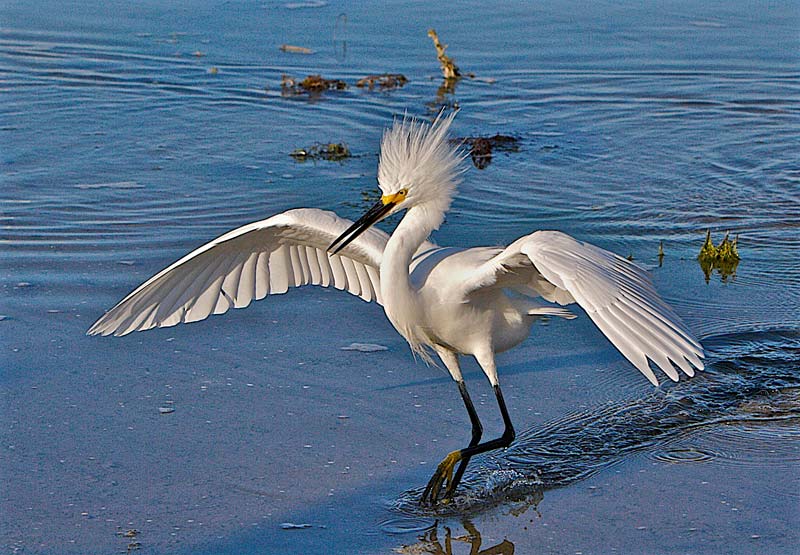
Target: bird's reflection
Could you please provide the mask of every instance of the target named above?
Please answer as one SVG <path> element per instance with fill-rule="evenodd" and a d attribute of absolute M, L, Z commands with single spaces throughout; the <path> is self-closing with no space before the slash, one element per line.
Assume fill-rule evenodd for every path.
<path fill-rule="evenodd" d="M 413 554 L 448 555 L 454 555 L 454 546 L 456 542 L 469 545 L 469 555 L 514 555 L 515 547 L 512 542 L 506 539 L 492 546 L 483 548 L 482 538 L 480 533 L 471 521 L 465 519 L 462 523 L 465 533 L 454 537 L 450 527 L 437 524 L 420 537 L 417 543 L 396 549 L 398 553 L 409 555 Z M 440 529 L 444 530 L 444 539 L 440 538 Z"/>

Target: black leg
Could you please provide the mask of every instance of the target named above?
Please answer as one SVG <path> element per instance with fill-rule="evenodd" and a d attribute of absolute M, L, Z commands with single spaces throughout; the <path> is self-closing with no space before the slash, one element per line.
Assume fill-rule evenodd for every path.
<path fill-rule="evenodd" d="M 515 437 L 515 432 L 508 413 L 501 390 L 497 384 L 493 387 L 504 423 L 504 434 L 500 437 L 483 443 L 479 443 L 451 453 L 440 463 L 422 495 L 422 503 L 430 500 L 431 504 L 437 501 L 442 485 L 447 481 L 447 487 L 443 497 L 447 498 L 452 496 L 458 484 L 453 473 L 453 469 L 456 463 L 470 458 L 478 454 L 497 449 L 508 447 L 513 441 Z"/>
<path fill-rule="evenodd" d="M 470 418 L 472 426 L 472 437 L 468 447 L 474 447 L 479 444 L 483 431 L 482 426 L 477 413 L 468 392 L 464 381 L 463 380 L 458 383 L 459 390 Z M 460 482 L 471 457 L 463 457 L 459 466 L 451 482 L 456 485 Z"/>
<path fill-rule="evenodd" d="M 515 438 L 515 432 L 506 407 L 502 393 L 499 386 L 495 384 L 494 389 L 497 400 L 505 426 L 503 435 L 499 438 L 474 446 L 466 448 L 461 450 L 462 457 L 468 456 L 470 457 L 484 452 L 507 447 L 512 443 Z"/>

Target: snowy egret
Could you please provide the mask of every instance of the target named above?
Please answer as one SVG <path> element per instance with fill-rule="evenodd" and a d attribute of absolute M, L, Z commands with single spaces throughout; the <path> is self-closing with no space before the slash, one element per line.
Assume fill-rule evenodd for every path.
<path fill-rule="evenodd" d="M 702 367 L 703 347 L 656 292 L 646 273 L 628 260 L 557 231 L 537 231 L 516 240 L 507 247 L 445 248 L 427 241 L 430 233 L 441 225 L 460 180 L 462 155 L 447 140 L 454 115 L 440 116 L 430 125 L 406 118 L 397 122 L 383 134 L 378 172 L 381 199 L 355 223 L 318 209 L 294 209 L 233 230 L 188 254 L 141 285 L 97 321 L 87 333 L 122 335 L 135 331 L 197 321 L 295 287 L 310 284 L 335 287 L 382 305 L 388 318 L 414 351 L 428 362 L 435 352 L 456 382 L 471 422 L 472 436 L 468 446 L 445 456 L 421 496 L 424 503 L 452 497 L 471 456 L 510 445 L 516 435 L 499 385 L 495 354 L 514 347 L 528 337 L 532 323 L 541 316 L 576 317 L 572 312 L 557 305 L 578 304 L 619 351 L 655 385 L 659 382 L 647 359 L 655 363 L 673 382 L 679 380 L 679 370 L 689 376 Z M 469 395 L 459 365 L 459 355 L 473 355 L 492 385 L 505 428 L 501 437 L 481 443 L 482 425 Z M 371 226 L 401 209 L 407 211 L 391 236 Z M 537 296 L 552 304 L 536 302 Z"/>

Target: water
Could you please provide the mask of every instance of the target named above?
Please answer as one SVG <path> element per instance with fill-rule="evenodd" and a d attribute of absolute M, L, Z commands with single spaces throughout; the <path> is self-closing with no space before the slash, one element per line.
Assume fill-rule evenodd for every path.
<path fill-rule="evenodd" d="M 795 154 L 800 138 L 800 10 L 796 4 L 719 3 L 503 5 L 471 3 L 456 10 L 413 2 L 384 7 L 347 3 L 220 3 L 197 1 L 177 5 L 22 3 L 0 6 L 0 249 L 2 472 L 0 534 L 5 550 L 32 552 L 124 551 L 133 541 L 154 552 L 390 552 L 440 548 L 450 531 L 463 547 L 482 535 L 483 548 L 509 541 L 521 552 L 692 551 L 785 552 L 797 544 L 800 520 L 797 363 L 800 337 L 800 175 Z M 295 206 L 317 206 L 356 218 L 373 192 L 379 134 L 399 114 L 433 117 L 441 105 L 461 107 L 453 131 L 460 136 L 505 134 L 519 138 L 517 151 L 496 153 L 486 169 L 470 168 L 445 225 L 433 238 L 446 245 L 500 244 L 538 228 L 556 228 L 621 253 L 652 269 L 657 287 L 702 339 L 708 351 L 708 370 L 693 380 L 653 390 L 594 330 L 587 318 L 538 327 L 530 340 L 501 359 L 501 380 L 520 436 L 512 448 L 471 464 L 462 493 L 449 508 L 422 510 L 414 502 L 441 456 L 467 441 L 468 425 L 455 389 L 439 370 L 416 364 L 378 309 L 337 292 L 299 290 L 202 323 L 110 340 L 82 336 L 91 323 L 129 290 L 179 256 L 229 229 Z M 741 260 L 734 276 L 705 278 L 695 258 L 708 228 L 717 242 L 727 230 L 738 235 Z M 318 74 L 347 81 L 351 88 L 314 98 L 282 96 L 280 76 Z M 459 66 L 476 74 L 443 95 L 433 46 L 424 32 L 434 26 Z M 295 162 L 288 153 L 318 142 L 345 142 L 355 156 L 342 162 Z M 474 364 L 465 371 L 489 436 L 500 426 L 491 395 Z M 410 82 L 398 90 L 372 92 L 354 87 L 356 79 L 379 72 L 402 72 Z M 369 354 L 339 350 L 354 342 L 384 344 L 389 350 Z M 313 48 L 311 56 L 280 52 L 283 43 Z M 642 513 L 655 513 L 657 522 L 640 523 Z M 284 522 L 313 526 L 285 531 Z"/>

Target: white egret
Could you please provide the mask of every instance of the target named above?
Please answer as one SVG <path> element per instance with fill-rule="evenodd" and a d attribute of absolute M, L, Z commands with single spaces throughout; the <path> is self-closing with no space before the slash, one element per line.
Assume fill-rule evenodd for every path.
<path fill-rule="evenodd" d="M 381 199 L 355 223 L 318 209 L 294 209 L 233 230 L 188 254 L 138 287 L 92 326 L 88 334 L 114 335 L 196 321 L 235 308 L 245 308 L 251 301 L 307 284 L 336 287 L 382 305 L 390 322 L 420 356 L 429 362 L 434 351 L 457 383 L 472 424 L 472 437 L 467 447 L 448 454 L 439 465 L 421 498 L 434 504 L 445 487 L 443 498 L 451 498 L 472 455 L 509 446 L 516 436 L 499 385 L 495 354 L 510 349 L 528 337 L 533 321 L 542 316 L 575 317 L 570 311 L 555 305 L 578 304 L 619 351 L 654 385 L 659 385 L 648 359 L 674 381 L 703 367 L 701 345 L 656 291 L 644 271 L 624 258 L 556 231 L 537 231 L 516 240 L 507 247 L 443 248 L 428 241 L 429 234 L 441 225 L 460 180 L 462 155 L 448 143 L 448 130 L 454 116 L 439 116 L 431 126 L 404 118 L 383 134 L 378 171 Z M 506 431 L 498 438 L 481 443 L 482 427 L 462 377 L 459 362 L 459 355 L 474 356 L 493 388 Z M 391 236 L 370 226 L 401 210 L 407 211 Z M 537 296 L 552 304 L 539 304 Z"/>

